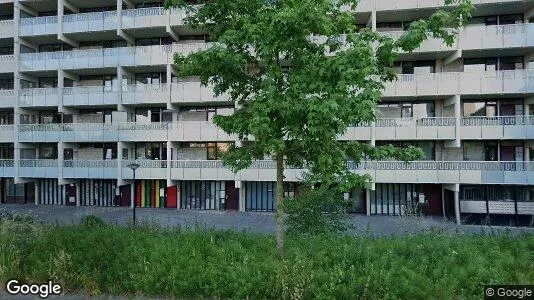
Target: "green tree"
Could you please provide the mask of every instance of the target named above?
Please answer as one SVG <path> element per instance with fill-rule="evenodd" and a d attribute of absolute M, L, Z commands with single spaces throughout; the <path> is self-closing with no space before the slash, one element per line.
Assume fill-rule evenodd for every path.
<path fill-rule="evenodd" d="M 453 44 L 457 30 L 467 22 L 472 6 L 469 0 L 446 0 L 446 6 L 426 19 L 413 22 L 400 38 L 394 39 L 355 25 L 356 0 L 222 0 L 198 1 L 195 6 L 189 0 L 166 0 L 166 7 L 185 8 L 188 15 L 184 24 L 194 29 L 207 32 L 214 43 L 209 49 L 183 56 L 175 53 L 174 61 L 178 68 L 180 76 L 198 76 L 203 84 L 212 84 L 216 96 L 227 93 L 238 107 L 231 116 L 215 116 L 214 123 L 227 133 L 237 135 L 241 143 L 231 148 L 222 161 L 235 172 L 250 166 L 253 160 L 271 156 L 276 162 L 277 248 L 282 257 L 284 241 L 284 197 L 283 182 L 285 165 L 304 166 L 324 184 L 329 185 L 333 183 L 343 189 L 370 182 L 370 177 L 353 174 L 347 167 L 347 160 L 358 162 L 364 159 L 382 159 L 387 157 L 407 161 L 419 158 L 422 154 L 418 148 L 397 149 L 391 146 L 377 147 L 358 142 L 339 142 L 338 137 L 346 132 L 347 128 L 355 124 L 376 120 L 375 110 L 385 83 L 396 78 L 394 63 L 401 51 L 414 51 L 429 37 L 441 38 L 448 45 Z"/>

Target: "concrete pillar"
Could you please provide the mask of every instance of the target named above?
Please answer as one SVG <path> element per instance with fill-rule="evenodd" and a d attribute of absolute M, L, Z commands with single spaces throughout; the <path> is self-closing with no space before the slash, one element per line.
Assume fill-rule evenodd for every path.
<path fill-rule="evenodd" d="M 240 188 L 239 189 L 239 211 L 241 212 L 245 212 L 246 210 L 246 202 L 245 204 L 246 198 L 245 191 L 243 182 L 241 181 L 235 181 L 236 187 Z"/>
<path fill-rule="evenodd" d="M 367 23 L 367 27 L 371 28 L 373 32 L 377 30 L 377 23 L 376 10 L 372 10 L 371 13 L 370 17 Z"/>
<path fill-rule="evenodd" d="M 366 210 L 366 214 L 368 217 L 371 213 L 371 201 L 370 199 L 371 189 L 366 189 L 365 192 Z"/>
<path fill-rule="evenodd" d="M 125 149 L 125 147 L 124 142 L 118 142 L 117 145 L 117 186 L 120 187 L 120 186 L 125 184 L 122 175 L 122 166 L 123 156 L 122 158 L 123 149 Z"/>
<path fill-rule="evenodd" d="M 455 213 L 456 223 L 459 225 L 461 225 L 460 211 L 460 201 L 459 188 L 459 184 L 455 184 L 454 197 L 454 201 Z"/>
<path fill-rule="evenodd" d="M 81 194 L 81 180 L 77 180 L 75 183 L 76 187 L 76 206 L 78 207 L 80 206 Z"/>
<path fill-rule="evenodd" d="M 58 152 L 57 156 L 58 162 L 58 184 L 60 185 L 64 184 L 63 179 L 63 171 L 64 159 L 64 155 L 65 143 L 63 142 L 58 142 Z"/>
<path fill-rule="evenodd" d="M 34 185 L 35 199 L 34 198 L 35 205 L 39 205 L 39 200 L 40 192 L 39 185 L 39 181 L 36 181 Z"/>

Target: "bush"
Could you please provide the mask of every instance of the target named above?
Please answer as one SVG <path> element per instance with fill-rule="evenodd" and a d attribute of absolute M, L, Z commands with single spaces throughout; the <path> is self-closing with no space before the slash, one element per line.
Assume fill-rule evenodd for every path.
<path fill-rule="evenodd" d="M 316 234 L 339 233 L 346 231 L 349 227 L 346 221 L 348 217 L 346 201 L 342 198 L 340 194 L 334 190 L 323 187 L 312 188 L 307 184 L 298 196 L 286 199 L 286 211 L 287 215 L 286 220 L 287 229 L 289 233 L 306 234 Z"/>
<path fill-rule="evenodd" d="M 81 223 L 82 226 L 91 227 L 103 227 L 106 225 L 104 221 L 98 217 L 94 215 L 87 215 L 82 218 Z"/>

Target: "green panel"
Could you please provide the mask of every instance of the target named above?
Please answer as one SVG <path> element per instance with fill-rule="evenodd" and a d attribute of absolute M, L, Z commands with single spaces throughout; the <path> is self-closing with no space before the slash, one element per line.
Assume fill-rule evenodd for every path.
<path fill-rule="evenodd" d="M 145 207 L 150 207 L 151 193 L 151 181 L 153 180 L 145 180 Z"/>

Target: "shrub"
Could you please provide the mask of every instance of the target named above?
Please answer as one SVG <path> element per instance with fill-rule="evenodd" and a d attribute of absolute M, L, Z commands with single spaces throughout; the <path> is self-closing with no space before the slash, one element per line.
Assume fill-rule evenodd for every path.
<path fill-rule="evenodd" d="M 104 221 L 98 217 L 94 215 L 86 215 L 88 216 L 84 216 L 81 221 L 82 226 L 91 227 L 103 227 L 106 225 Z"/>
<path fill-rule="evenodd" d="M 337 191 L 324 187 L 311 188 L 311 185 L 306 185 L 298 196 L 289 198 L 285 201 L 287 215 L 286 222 L 288 232 L 300 234 L 315 234 L 338 233 L 346 231 L 349 227 L 346 221 L 348 217 L 347 208 L 347 203 Z"/>

